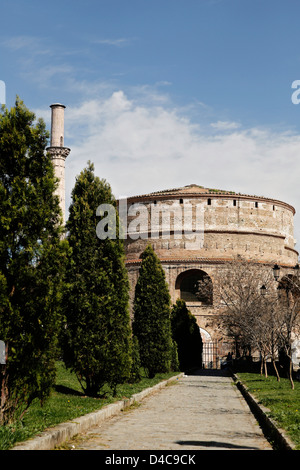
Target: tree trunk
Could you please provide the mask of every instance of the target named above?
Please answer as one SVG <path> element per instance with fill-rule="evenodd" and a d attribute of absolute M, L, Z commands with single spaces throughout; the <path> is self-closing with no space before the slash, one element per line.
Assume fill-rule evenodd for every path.
<path fill-rule="evenodd" d="M 279 383 L 280 381 L 280 376 L 278 370 L 276 366 L 276 362 L 274 358 L 272 358 L 272 363 L 276 374 L 277 380 Z"/>
<path fill-rule="evenodd" d="M 289 378 L 291 385 L 292 390 L 294 390 L 294 384 L 292 374 L 293 376 L 293 370 L 292 359 L 293 358 L 289 357 L 289 368 L 288 372 Z"/>
<path fill-rule="evenodd" d="M 6 343 L 5 350 L 5 360 L 6 358 L 5 364 L 1 365 L 0 363 L 0 426 L 7 424 L 9 420 L 8 416 L 8 412 L 10 405 L 9 401 L 8 378 L 7 367 L 6 363 L 8 354 L 8 346 Z"/>
<path fill-rule="evenodd" d="M 265 375 L 266 379 L 268 376 L 267 367 L 267 363 L 265 357 L 263 361 L 264 367 Z"/>

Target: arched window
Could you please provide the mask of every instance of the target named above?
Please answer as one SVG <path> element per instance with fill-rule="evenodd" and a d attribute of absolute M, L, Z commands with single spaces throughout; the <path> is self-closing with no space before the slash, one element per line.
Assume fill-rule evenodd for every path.
<path fill-rule="evenodd" d="M 176 282 L 176 288 L 180 290 L 180 298 L 187 302 L 198 302 L 204 305 L 212 305 L 213 299 L 213 287 L 211 279 L 208 274 L 201 270 L 196 269 L 192 269 L 184 272 L 179 275 Z"/>

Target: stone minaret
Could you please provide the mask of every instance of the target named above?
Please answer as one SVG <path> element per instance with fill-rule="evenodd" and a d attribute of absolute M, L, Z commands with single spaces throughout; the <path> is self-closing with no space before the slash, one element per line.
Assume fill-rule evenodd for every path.
<path fill-rule="evenodd" d="M 50 105 L 52 110 L 51 119 L 51 131 L 50 146 L 46 149 L 50 154 L 53 162 L 55 174 L 56 177 L 59 178 L 59 184 L 56 193 L 58 195 L 60 203 L 63 216 L 63 225 L 65 225 L 65 160 L 70 152 L 69 148 L 64 147 L 64 112 L 65 106 L 61 104 L 58 103 Z"/>

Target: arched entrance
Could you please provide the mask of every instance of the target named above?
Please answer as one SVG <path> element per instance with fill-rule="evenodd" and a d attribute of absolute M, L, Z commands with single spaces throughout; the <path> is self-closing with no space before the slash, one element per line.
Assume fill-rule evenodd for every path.
<path fill-rule="evenodd" d="M 226 356 L 231 349 L 230 345 L 217 340 L 213 340 L 209 332 L 202 328 L 200 328 L 200 332 L 202 340 L 203 345 L 202 356 L 202 364 L 203 368 L 208 369 L 221 369 L 226 360 Z"/>
<path fill-rule="evenodd" d="M 202 360 L 203 368 L 209 369 L 212 368 L 215 361 L 216 352 L 215 351 L 215 346 L 214 342 L 213 342 L 210 334 L 205 330 L 201 328 L 200 327 L 200 332 L 202 340 L 203 345 L 202 356 Z"/>

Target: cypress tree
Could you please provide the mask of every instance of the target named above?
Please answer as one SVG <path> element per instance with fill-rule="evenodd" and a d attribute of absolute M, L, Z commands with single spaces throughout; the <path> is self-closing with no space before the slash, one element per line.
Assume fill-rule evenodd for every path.
<path fill-rule="evenodd" d="M 149 377 L 153 377 L 158 372 L 165 372 L 170 371 L 172 355 L 172 344 L 170 318 L 170 296 L 163 269 L 159 260 L 152 247 L 149 244 L 142 255 L 142 261 L 135 291 L 134 309 L 133 333 L 137 338 L 139 343 L 141 364 L 148 373 Z"/>
<path fill-rule="evenodd" d="M 132 365 L 130 377 L 130 382 L 133 383 L 139 382 L 141 379 L 141 374 L 140 369 L 141 365 L 140 358 L 138 341 L 136 336 L 133 336 L 132 347 Z"/>
<path fill-rule="evenodd" d="M 27 109 L 18 97 L 14 107 L 9 110 L 3 106 L 0 115 L 0 339 L 4 341 L 6 346 L 6 363 L 2 368 L 0 379 L 0 424 L 4 424 L 21 417 L 32 401 L 37 398 L 43 401 L 48 397 L 55 380 L 55 363 L 58 346 L 58 337 L 61 326 L 61 318 L 60 303 L 68 243 L 61 241 L 61 216 L 58 199 L 54 194 L 57 182 L 55 177 L 51 159 L 46 150 L 49 135 L 42 120 L 35 121 L 35 115 Z"/>
<path fill-rule="evenodd" d="M 173 307 L 171 311 L 171 323 L 173 340 L 177 342 L 179 364 L 182 371 L 195 366 L 201 366 L 202 362 L 202 341 L 199 328 L 197 324 L 196 319 L 187 308 L 186 304 L 183 300 L 178 299 Z"/>
<path fill-rule="evenodd" d="M 115 392 L 117 384 L 129 378 L 131 363 L 131 333 L 129 311 L 129 286 L 126 268 L 123 241 L 118 238 L 119 219 L 116 211 L 112 225 L 107 225 L 107 238 L 100 239 L 95 232 L 100 218 L 96 215 L 97 207 L 101 204 L 107 204 L 115 210 L 116 203 L 109 184 L 103 179 L 94 176 L 94 165 L 89 162 L 87 167 L 78 176 L 72 192 L 72 202 L 70 208 L 69 219 L 67 223 L 68 239 L 72 253 L 68 268 L 68 287 L 65 298 L 67 327 L 64 344 L 64 357 L 66 365 L 75 371 L 86 394 L 94 397 L 98 394 L 105 383 L 109 384 Z M 114 221 L 116 225 L 116 235 L 113 234 Z"/>

